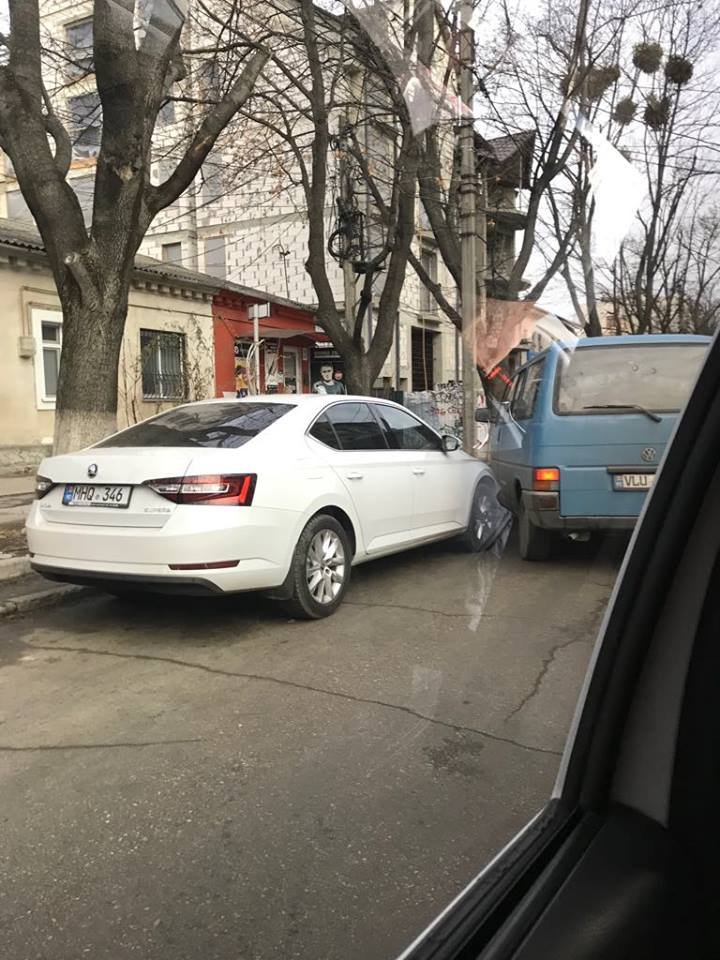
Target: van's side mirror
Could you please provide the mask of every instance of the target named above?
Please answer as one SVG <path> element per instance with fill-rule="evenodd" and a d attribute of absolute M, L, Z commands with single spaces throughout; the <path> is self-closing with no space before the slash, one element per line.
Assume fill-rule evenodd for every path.
<path fill-rule="evenodd" d="M 486 407 L 482 408 L 476 408 L 474 418 L 477 423 L 489 423 L 491 420 L 491 412 L 489 408 Z"/>
<path fill-rule="evenodd" d="M 459 449 L 461 445 L 460 440 L 453 435 L 442 435 L 442 444 L 444 452 L 453 452 Z"/>

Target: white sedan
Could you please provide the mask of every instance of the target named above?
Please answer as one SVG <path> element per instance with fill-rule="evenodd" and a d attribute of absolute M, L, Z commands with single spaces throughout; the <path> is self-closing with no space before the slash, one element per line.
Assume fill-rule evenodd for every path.
<path fill-rule="evenodd" d="M 459 536 L 472 552 L 487 549 L 506 533 L 510 515 L 497 503 L 495 479 L 487 466 L 462 452 L 455 437 L 442 436 L 398 404 L 361 397 L 275 395 L 185 404 L 130 427 L 85 450 L 43 460 L 37 480 L 37 495 L 26 525 L 33 568 L 53 580 L 96 585 L 116 594 L 140 589 L 189 594 L 260 590 L 285 601 L 295 615 L 318 619 L 336 611 L 347 589 L 352 565 L 434 541 Z"/>

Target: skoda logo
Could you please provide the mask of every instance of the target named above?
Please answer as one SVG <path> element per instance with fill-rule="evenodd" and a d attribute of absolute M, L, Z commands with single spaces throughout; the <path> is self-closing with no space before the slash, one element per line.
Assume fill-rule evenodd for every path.
<path fill-rule="evenodd" d="M 651 447 L 646 447 L 642 452 L 641 456 L 643 461 L 649 463 L 657 461 L 657 453 L 655 449 Z"/>
<path fill-rule="evenodd" d="M 93 463 L 88 466 L 87 473 L 88 477 L 93 478 L 97 475 L 98 469 L 97 464 Z"/>

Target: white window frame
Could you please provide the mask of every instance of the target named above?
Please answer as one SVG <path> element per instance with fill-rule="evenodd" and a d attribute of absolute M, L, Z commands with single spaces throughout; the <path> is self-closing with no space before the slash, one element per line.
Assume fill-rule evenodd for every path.
<path fill-rule="evenodd" d="M 61 311 L 50 308 L 31 307 L 32 332 L 35 344 L 34 365 L 36 401 L 36 409 L 41 410 L 56 410 L 56 398 L 47 396 L 44 369 L 44 349 L 51 349 L 61 351 L 63 335 L 63 319 Z M 42 337 L 42 323 L 51 323 L 59 326 L 60 333 L 58 342 L 45 344 Z"/>

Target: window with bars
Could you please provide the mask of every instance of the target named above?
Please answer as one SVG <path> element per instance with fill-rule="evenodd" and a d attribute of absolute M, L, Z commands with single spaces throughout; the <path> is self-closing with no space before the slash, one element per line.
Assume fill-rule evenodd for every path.
<path fill-rule="evenodd" d="M 140 337 L 143 399 L 183 399 L 185 394 L 184 369 L 185 335 L 180 333 L 152 330 L 140 330 Z"/>

